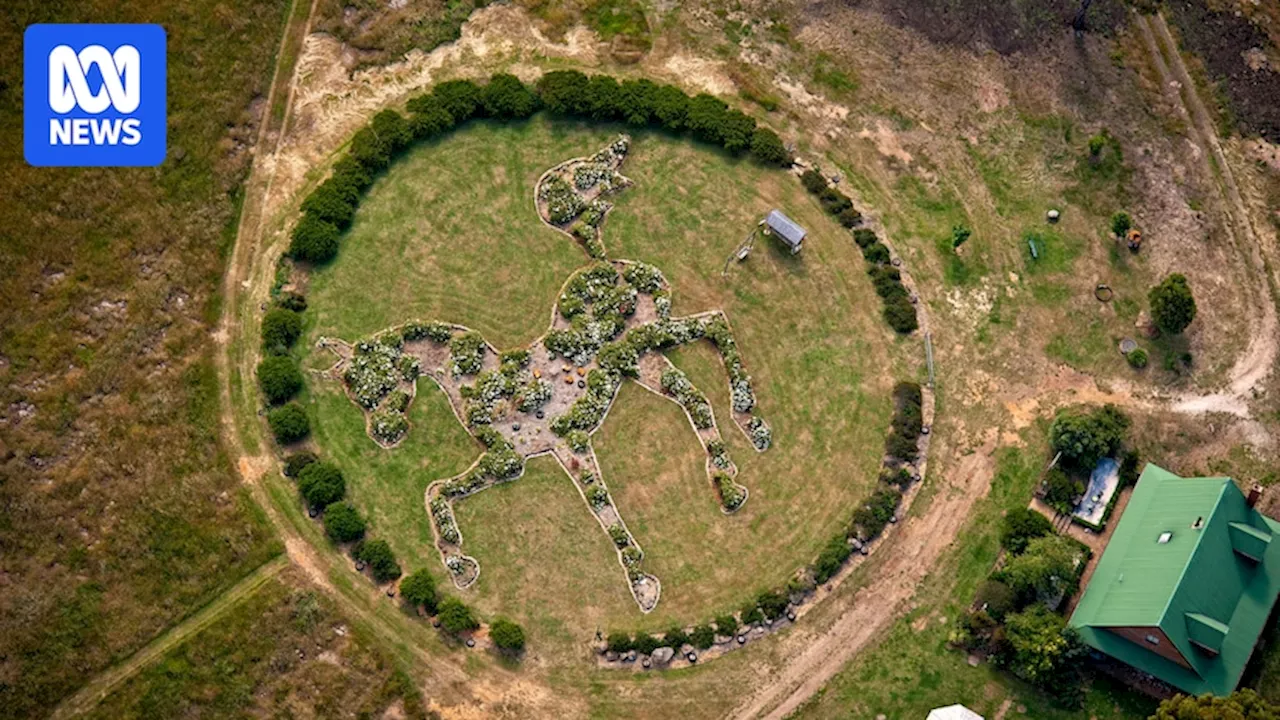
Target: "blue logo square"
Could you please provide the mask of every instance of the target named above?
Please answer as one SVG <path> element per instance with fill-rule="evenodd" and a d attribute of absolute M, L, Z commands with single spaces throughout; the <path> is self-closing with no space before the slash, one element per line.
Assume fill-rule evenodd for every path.
<path fill-rule="evenodd" d="M 166 156 L 166 35 L 162 26 L 154 24 L 38 24 L 27 27 L 24 37 L 24 155 L 32 166 L 157 166 Z"/>

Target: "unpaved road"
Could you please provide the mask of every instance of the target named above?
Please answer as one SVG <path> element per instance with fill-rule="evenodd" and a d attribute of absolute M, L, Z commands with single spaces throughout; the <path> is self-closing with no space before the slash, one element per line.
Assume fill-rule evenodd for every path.
<path fill-rule="evenodd" d="M 924 513 L 909 518 L 903 525 L 882 563 L 874 568 L 874 574 L 847 603 L 849 607 L 823 635 L 814 638 L 812 633 L 794 632 L 784 641 L 795 653 L 781 652 L 794 658 L 780 672 L 771 676 L 733 716 L 744 720 L 757 717 L 784 718 L 796 710 L 833 677 L 856 655 L 868 646 L 897 619 L 903 606 L 915 595 L 918 584 L 929 574 L 968 520 L 973 505 L 987 493 L 994 471 L 994 451 L 997 445 L 997 433 L 992 429 L 981 447 L 958 461 L 946 479 L 934 476 L 932 483 L 940 484 Z"/>

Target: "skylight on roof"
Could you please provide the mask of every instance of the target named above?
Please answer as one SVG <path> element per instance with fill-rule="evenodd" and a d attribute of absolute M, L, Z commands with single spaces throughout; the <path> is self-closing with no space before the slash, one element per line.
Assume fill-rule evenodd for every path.
<path fill-rule="evenodd" d="M 1157 542 L 1160 544 L 1165 544 L 1170 541 L 1172 536 L 1172 532 L 1167 531 L 1160 534 Z"/>

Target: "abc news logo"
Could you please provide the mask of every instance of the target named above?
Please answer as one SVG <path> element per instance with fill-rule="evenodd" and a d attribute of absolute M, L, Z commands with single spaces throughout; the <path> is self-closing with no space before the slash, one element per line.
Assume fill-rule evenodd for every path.
<path fill-rule="evenodd" d="M 24 39 L 24 150 L 29 164 L 48 166 L 157 166 L 165 157 L 165 34 L 159 25 L 35 25 L 28 27 Z"/>

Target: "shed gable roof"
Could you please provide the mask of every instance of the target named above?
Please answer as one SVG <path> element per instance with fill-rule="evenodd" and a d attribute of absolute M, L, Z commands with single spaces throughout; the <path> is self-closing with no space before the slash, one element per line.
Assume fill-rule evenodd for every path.
<path fill-rule="evenodd" d="M 770 211 L 765 219 L 769 228 L 775 232 L 792 246 L 800 244 L 807 234 L 804 229 L 780 211 L 775 209 Z"/>

